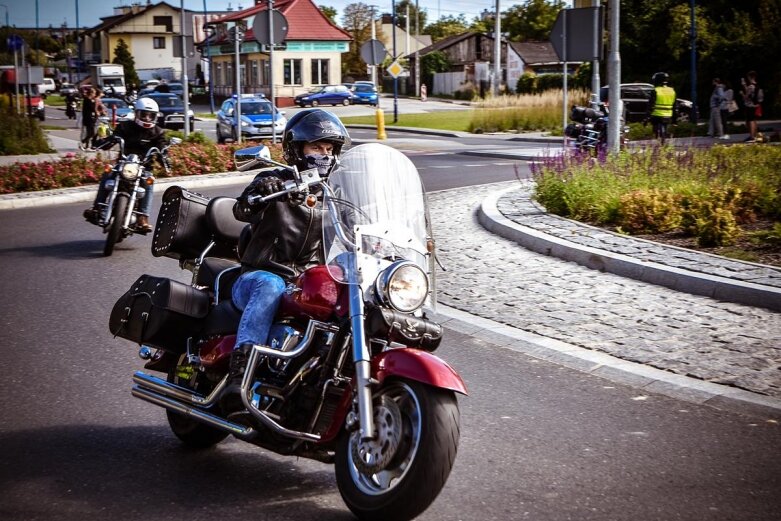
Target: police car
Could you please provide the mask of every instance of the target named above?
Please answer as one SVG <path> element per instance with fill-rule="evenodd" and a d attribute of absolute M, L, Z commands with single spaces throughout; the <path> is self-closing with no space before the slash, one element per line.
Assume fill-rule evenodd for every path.
<path fill-rule="evenodd" d="M 242 139 L 270 138 L 276 129 L 276 135 L 281 139 L 287 120 L 277 108 L 272 106 L 271 102 L 262 95 L 251 94 L 253 95 L 241 95 L 240 124 Z M 224 143 L 226 139 L 236 140 L 238 135 L 236 130 L 237 122 L 237 113 L 238 97 L 234 95 L 223 102 L 217 114 L 216 134 L 218 143 Z"/>

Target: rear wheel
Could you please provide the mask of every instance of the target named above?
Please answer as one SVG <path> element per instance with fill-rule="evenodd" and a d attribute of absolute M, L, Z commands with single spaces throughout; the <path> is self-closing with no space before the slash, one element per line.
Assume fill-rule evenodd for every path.
<path fill-rule="evenodd" d="M 227 437 L 228 433 L 193 420 L 181 414 L 166 409 L 167 420 L 172 431 L 186 446 L 197 449 L 204 449 L 212 447 Z M 197 381 L 203 376 L 193 365 L 185 364 L 186 355 L 182 354 L 176 366 L 169 371 L 167 381 L 203 393 L 205 389 L 198 389 L 204 386 Z"/>
<path fill-rule="evenodd" d="M 460 429 L 459 409 L 454 393 L 431 387 L 418 382 L 399 380 L 384 386 L 374 396 L 376 439 L 362 442 L 359 432 L 343 433 L 336 451 L 335 469 L 338 487 L 345 503 L 359 519 L 374 521 L 411 519 L 423 512 L 435 499 L 443 487 L 454 463 L 458 445 Z"/>
<path fill-rule="evenodd" d="M 221 133 L 219 124 L 217 125 L 216 126 L 216 132 L 217 140 L 218 144 L 223 144 L 225 143 L 225 139 L 222 135 Z"/>
<path fill-rule="evenodd" d="M 123 195 L 119 195 L 114 202 L 112 215 L 103 252 L 104 256 L 111 256 L 113 252 L 115 244 L 121 240 L 122 228 L 128 207 L 128 198 Z"/>

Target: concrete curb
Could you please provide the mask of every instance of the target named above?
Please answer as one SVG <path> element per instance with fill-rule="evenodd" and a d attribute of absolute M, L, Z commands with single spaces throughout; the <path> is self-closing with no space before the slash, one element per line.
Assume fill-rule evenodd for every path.
<path fill-rule="evenodd" d="M 0 195 L 0 210 L 15 209 L 81 202 L 90 202 L 94 200 L 98 184 L 49 191 L 33 192 L 28 192 L 21 194 Z M 163 190 L 171 185 L 178 185 L 188 189 L 236 184 L 246 184 L 257 173 L 253 171 L 248 173 L 233 172 L 170 178 L 156 179 L 156 186 Z"/>
<path fill-rule="evenodd" d="M 574 262 L 592 269 L 603 271 L 684 292 L 730 302 L 762 307 L 781 312 L 781 289 L 744 282 L 717 276 L 693 272 L 659 264 L 640 260 L 624 255 L 588 247 L 540 232 L 507 219 L 497 209 L 497 200 L 508 191 L 520 189 L 517 186 L 493 193 L 483 201 L 478 210 L 478 221 L 489 231 L 519 244 L 535 252 Z"/>
<path fill-rule="evenodd" d="M 436 315 L 432 319 L 453 330 L 485 340 L 498 346 L 632 387 L 681 400 L 766 419 L 781 420 L 781 399 L 761 395 L 733 387 L 712 383 L 644 365 L 620 359 L 604 353 L 587 349 L 525 331 L 439 304 Z"/>

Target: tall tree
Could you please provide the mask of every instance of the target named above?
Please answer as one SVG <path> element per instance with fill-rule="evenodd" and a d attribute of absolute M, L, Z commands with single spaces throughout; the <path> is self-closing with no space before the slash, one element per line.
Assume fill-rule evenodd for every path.
<path fill-rule="evenodd" d="M 111 62 L 123 66 L 126 84 L 139 85 L 140 83 L 135 67 L 135 62 L 127 44 L 124 40 L 120 38 L 114 51 L 114 58 Z"/>
<path fill-rule="evenodd" d="M 416 2 L 412 0 L 402 0 L 396 4 L 396 10 L 397 26 L 406 30 L 406 19 L 407 7 L 409 7 L 409 22 L 410 34 L 416 34 L 416 20 L 420 25 L 420 34 L 424 34 L 424 27 L 426 27 L 427 13 L 419 8 L 416 8 Z"/>
<path fill-rule="evenodd" d="M 338 26 L 337 19 L 338 12 L 336 8 L 328 6 L 319 6 L 320 11 L 333 23 Z"/>
<path fill-rule="evenodd" d="M 548 39 L 559 12 L 567 5 L 561 0 L 527 0 L 524 4 L 516 5 L 505 12 L 502 16 L 502 30 L 507 33 L 511 41 L 543 41 Z"/>
<path fill-rule="evenodd" d="M 429 34 L 434 42 L 435 42 L 448 37 L 460 34 L 468 30 L 470 26 L 463 14 L 457 17 L 449 16 L 443 17 L 425 27 L 424 34 Z"/>
<path fill-rule="evenodd" d="M 360 2 L 346 5 L 342 19 L 342 28 L 351 34 L 353 40 L 350 44 L 350 51 L 343 57 L 342 64 L 342 70 L 343 76 L 360 77 L 365 77 L 367 74 L 367 66 L 360 55 L 360 48 L 367 41 L 371 39 L 371 27 L 373 12 L 373 8 L 366 4 Z"/>

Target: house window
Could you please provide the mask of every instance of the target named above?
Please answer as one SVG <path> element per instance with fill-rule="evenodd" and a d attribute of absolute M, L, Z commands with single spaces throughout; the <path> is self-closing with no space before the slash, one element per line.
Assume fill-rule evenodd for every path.
<path fill-rule="evenodd" d="M 259 66 L 259 60 L 253 60 L 250 62 L 251 66 L 250 80 L 249 83 L 251 86 L 255 86 L 260 85 Z"/>
<path fill-rule="evenodd" d="M 224 85 L 222 73 L 223 67 L 221 62 L 216 62 L 214 65 L 215 68 L 213 77 L 216 82 L 217 85 Z"/>
<path fill-rule="evenodd" d="M 227 61 L 225 69 L 225 78 L 224 85 L 231 86 L 235 89 L 235 77 L 233 63 Z"/>
<path fill-rule="evenodd" d="M 171 33 L 173 30 L 173 22 L 171 16 L 153 16 L 153 25 L 158 26 L 164 26 L 166 31 Z"/>
<path fill-rule="evenodd" d="M 302 59 L 286 59 L 284 62 L 283 74 L 284 78 L 284 85 L 302 85 L 302 74 L 301 70 L 302 64 Z"/>
<path fill-rule="evenodd" d="M 328 73 L 329 69 L 329 59 L 312 59 L 311 64 L 311 84 L 329 84 L 329 77 Z"/>
<path fill-rule="evenodd" d="M 166 47 L 166 38 L 164 37 L 153 37 L 153 48 L 156 49 L 165 49 Z"/>

